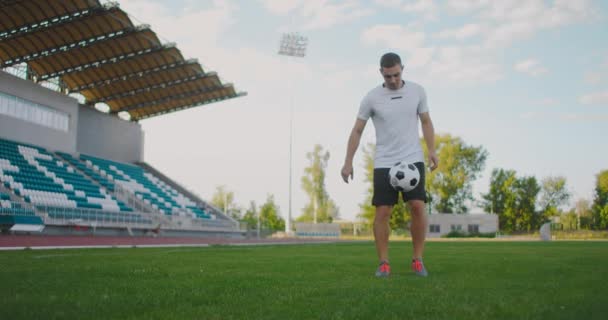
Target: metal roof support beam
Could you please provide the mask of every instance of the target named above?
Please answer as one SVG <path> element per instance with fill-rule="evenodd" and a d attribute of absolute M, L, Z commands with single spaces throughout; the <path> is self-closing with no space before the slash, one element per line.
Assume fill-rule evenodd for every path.
<path fill-rule="evenodd" d="M 120 38 L 144 30 L 149 30 L 149 26 L 145 25 L 125 28 L 114 32 L 83 40 L 66 44 L 59 47 L 48 48 L 42 51 L 28 54 L 28 55 L 15 58 L 12 60 L 3 61 L 0 68 L 3 68 L 14 64 L 32 61 L 44 57 L 48 57 L 61 52 L 66 52 L 76 48 L 82 48 L 107 41 Z"/>
<path fill-rule="evenodd" d="M 122 75 L 115 77 L 103 79 L 95 82 L 75 87 L 70 90 L 71 93 L 93 88 L 97 88 L 112 84 L 113 83 L 121 81 L 124 81 L 135 78 L 140 78 L 152 74 L 159 72 L 169 71 L 181 67 L 185 65 L 193 65 L 199 62 L 195 59 L 188 59 L 190 60 L 178 61 L 170 64 L 166 64 L 152 68 L 139 71 Z M 208 75 L 210 75 L 213 73 L 209 72 Z"/>
<path fill-rule="evenodd" d="M 208 89 L 207 88 L 190 91 L 156 100 L 149 101 L 123 108 L 119 110 L 110 112 L 112 114 L 114 114 L 125 111 L 129 111 L 148 107 L 167 102 L 173 100 L 177 100 L 191 97 L 195 96 L 199 94 L 210 93 L 230 87 L 231 86 L 224 85 L 220 87 L 215 87 Z"/>
<path fill-rule="evenodd" d="M 203 73 L 185 78 L 173 80 L 168 82 L 161 83 L 154 85 L 137 89 L 119 93 L 94 100 L 90 101 L 94 104 L 114 100 L 136 95 L 143 92 L 150 91 L 156 89 L 163 88 L 167 88 L 189 82 L 211 77 L 214 74 L 206 73 Z"/>
<path fill-rule="evenodd" d="M 114 3 L 108 3 L 101 6 L 96 6 L 83 10 L 65 14 L 61 16 L 51 17 L 46 20 L 36 22 L 32 24 L 19 26 L 14 29 L 5 31 L 0 33 L 0 41 L 4 41 L 12 39 L 34 32 L 40 31 L 69 23 L 80 20 L 103 13 L 115 8 L 118 8 L 118 5 Z"/>
<path fill-rule="evenodd" d="M 147 49 L 141 50 L 134 52 L 127 53 L 117 56 L 111 57 L 104 59 L 72 67 L 52 73 L 41 75 L 39 79 L 42 80 L 76 72 L 84 71 L 85 70 L 98 67 L 111 63 L 116 63 L 121 61 L 128 60 L 144 56 L 149 54 L 153 54 L 165 50 L 175 48 L 175 44 L 173 43 L 163 45 L 155 46 Z"/>
<path fill-rule="evenodd" d="M 0 8 L 7 7 L 13 5 L 22 1 L 24 0 L 4 0 L 0 2 Z"/>

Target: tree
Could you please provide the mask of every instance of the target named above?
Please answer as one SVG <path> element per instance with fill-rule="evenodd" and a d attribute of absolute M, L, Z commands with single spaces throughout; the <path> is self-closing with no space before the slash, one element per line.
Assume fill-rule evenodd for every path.
<path fill-rule="evenodd" d="M 438 212 L 447 213 L 465 213 L 469 211 L 466 202 L 473 199 L 472 192 L 472 185 L 484 168 L 488 153 L 483 147 L 479 146 L 476 147 L 465 144 L 459 137 L 454 137 L 448 134 L 440 134 L 435 137 L 436 150 L 440 163 L 438 168 L 432 172 L 428 173 L 426 177 L 427 192 L 431 194 L 433 201 L 433 205 Z M 428 157 L 428 150 L 424 141 L 421 139 L 426 160 Z"/>
<path fill-rule="evenodd" d="M 369 143 L 362 148 L 363 158 L 364 164 L 363 168 L 364 180 L 367 185 L 364 202 L 359 205 L 361 210 L 358 217 L 366 221 L 369 226 L 372 226 L 373 224 L 375 213 L 375 208 L 372 204 L 373 188 L 374 157 L 375 150 L 375 146 L 373 143 Z"/>
<path fill-rule="evenodd" d="M 241 219 L 240 218 L 241 209 L 234 203 L 234 192 L 227 190 L 226 186 L 222 185 L 216 187 L 216 191 L 212 197 L 211 203 L 217 208 L 224 211 L 228 215 L 237 220 Z"/>
<path fill-rule="evenodd" d="M 518 179 L 515 185 L 516 200 L 514 208 L 516 215 L 516 222 L 515 226 L 517 231 L 529 231 L 538 229 L 544 221 L 542 215 L 536 212 L 536 200 L 541 188 L 536 178 L 532 176 L 524 177 Z"/>
<path fill-rule="evenodd" d="M 373 143 L 369 143 L 362 148 L 364 163 L 364 171 L 365 181 L 368 185 L 364 202 L 360 206 L 361 210 L 358 216 L 364 220 L 369 227 L 373 226 L 375 215 L 375 207 L 371 204 L 373 195 L 373 185 L 374 159 L 375 147 Z M 408 224 L 411 219 L 411 214 L 408 206 L 403 201 L 400 196 L 399 202 L 392 208 L 391 215 L 389 222 L 391 230 L 406 229 Z"/>
<path fill-rule="evenodd" d="M 338 217 L 339 212 L 335 203 L 328 195 L 325 185 L 326 168 L 330 155 L 329 151 L 324 151 L 322 146 L 317 144 L 312 152 L 307 152 L 307 158 L 309 161 L 309 166 L 305 168 L 305 174 L 302 178 L 301 183 L 302 187 L 309 197 L 309 202 L 303 209 L 302 215 L 296 220 L 300 221 L 329 222 Z"/>
<path fill-rule="evenodd" d="M 514 170 L 494 169 L 492 172 L 490 181 L 489 192 L 482 196 L 483 200 L 483 207 L 485 212 L 495 213 L 504 218 L 504 212 L 506 207 L 506 203 L 514 200 L 509 199 L 513 196 L 511 191 L 516 180 L 516 174 Z M 501 221 L 500 226 L 506 221 Z"/>
<path fill-rule="evenodd" d="M 255 201 L 250 201 L 250 205 L 249 210 L 248 208 L 243 216 L 242 221 L 246 223 L 248 229 L 257 229 L 258 216 L 258 212 L 257 207 Z"/>
<path fill-rule="evenodd" d="M 548 177 L 542 180 L 542 189 L 539 204 L 540 209 L 544 214 L 544 218 L 555 216 L 560 214 L 559 208 L 568 202 L 570 195 L 566 188 L 566 177 Z"/>
<path fill-rule="evenodd" d="M 499 220 L 499 228 L 504 231 L 520 231 L 536 229 L 543 221 L 542 217 L 535 212 L 536 200 L 540 187 L 535 177 L 527 177 L 517 178 L 515 170 L 493 169 L 490 183 L 490 189 L 488 193 L 482 195 L 484 210 L 498 214 Z"/>
<path fill-rule="evenodd" d="M 577 229 L 590 229 L 592 226 L 592 207 L 591 202 L 587 199 L 581 198 L 576 201 L 574 209 L 577 217 Z"/>
<path fill-rule="evenodd" d="M 596 183 L 594 199 L 592 207 L 592 217 L 593 225 L 595 229 L 604 229 L 608 228 L 608 170 L 604 170 L 597 174 L 596 179 Z"/>
<path fill-rule="evenodd" d="M 565 231 L 566 230 L 574 230 L 578 229 L 577 216 L 576 211 L 574 208 L 566 212 L 562 213 L 560 217 L 560 221 Z"/>
<path fill-rule="evenodd" d="M 402 197 L 399 195 L 398 202 L 392 209 L 390 218 L 389 223 L 391 230 L 405 230 L 410 228 L 408 226 L 411 219 L 411 211 L 409 206 L 404 202 Z"/>
<path fill-rule="evenodd" d="M 260 218 L 261 228 L 265 229 L 269 229 L 275 231 L 281 231 L 285 229 L 285 223 L 284 219 L 280 215 L 279 207 L 275 204 L 273 195 L 268 195 L 266 201 L 260 208 Z"/>

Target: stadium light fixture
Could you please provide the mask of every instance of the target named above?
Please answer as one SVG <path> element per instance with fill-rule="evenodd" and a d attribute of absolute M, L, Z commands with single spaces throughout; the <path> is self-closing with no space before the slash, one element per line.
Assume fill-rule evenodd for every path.
<path fill-rule="evenodd" d="M 125 111 L 118 112 L 118 117 L 126 121 L 130 121 L 131 120 L 131 116 L 129 112 Z"/>
<path fill-rule="evenodd" d="M 298 57 L 303 57 L 306 55 L 306 51 L 308 42 L 307 38 L 297 33 L 288 33 L 283 35 L 281 39 L 278 54 L 281 55 L 291 56 Z"/>
<path fill-rule="evenodd" d="M 308 43 L 308 39 L 305 37 L 297 33 L 286 33 L 281 37 L 278 54 L 281 55 L 287 56 L 289 61 L 289 57 L 305 57 Z M 291 228 L 292 212 L 292 155 L 293 133 L 293 90 L 291 87 L 292 78 L 288 76 L 290 96 L 289 143 L 289 197 L 288 218 L 285 225 L 285 231 L 288 235 L 292 232 Z"/>

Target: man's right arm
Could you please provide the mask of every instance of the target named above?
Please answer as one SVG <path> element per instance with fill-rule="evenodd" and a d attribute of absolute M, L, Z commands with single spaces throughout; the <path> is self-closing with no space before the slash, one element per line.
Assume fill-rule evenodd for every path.
<path fill-rule="evenodd" d="M 354 175 L 353 172 L 353 162 L 354 156 L 359 146 L 360 140 L 365 127 L 367 120 L 357 119 L 350 134 L 348 142 L 346 155 L 344 165 L 341 171 L 342 178 L 347 184 L 349 175 L 352 181 Z"/>

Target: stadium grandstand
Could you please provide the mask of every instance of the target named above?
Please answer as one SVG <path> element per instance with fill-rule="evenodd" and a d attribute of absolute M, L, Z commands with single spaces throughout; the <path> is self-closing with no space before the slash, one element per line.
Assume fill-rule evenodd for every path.
<path fill-rule="evenodd" d="M 127 235 L 161 234 L 171 236 L 222 236 L 236 238 L 243 236 L 238 223 L 200 197 L 145 162 L 143 158 L 144 135 L 139 120 L 238 97 L 246 94 L 235 90 L 232 84 L 222 82 L 217 73 L 203 69 L 196 59 L 185 59 L 174 44 L 161 42 L 155 32 L 147 25 L 137 25 L 116 3 L 91 0 L 0 0 L 0 229 L 4 232 L 38 232 L 42 234 L 71 234 L 75 231 L 111 235 Z"/>

